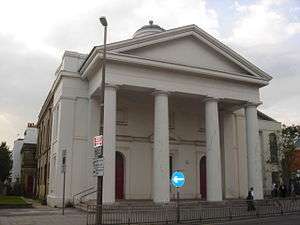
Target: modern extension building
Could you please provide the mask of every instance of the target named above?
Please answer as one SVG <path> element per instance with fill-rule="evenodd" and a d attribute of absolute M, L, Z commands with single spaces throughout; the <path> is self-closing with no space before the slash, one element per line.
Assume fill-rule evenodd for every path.
<path fill-rule="evenodd" d="M 165 30 L 157 25 L 150 23 L 137 31 L 132 38 L 107 45 L 105 98 L 104 109 L 104 186 L 103 199 L 104 203 L 111 204 L 117 200 L 150 199 L 157 203 L 166 203 L 175 197 L 175 191 L 169 182 L 171 171 L 180 170 L 186 174 L 186 184 L 181 190 L 181 197 L 188 199 L 204 199 L 211 201 L 245 197 L 250 187 L 254 187 L 256 199 L 263 199 L 265 191 L 271 188 L 272 173 L 276 171 L 276 164 L 268 165 L 270 154 L 270 134 L 280 130 L 280 123 L 257 111 L 257 106 L 261 105 L 260 88 L 269 84 L 271 77 L 238 54 L 195 25 L 190 25 L 169 30 Z M 43 153 L 39 153 L 39 174 L 46 174 L 50 164 L 47 200 L 50 206 L 60 206 L 62 202 L 62 150 L 66 149 L 66 198 L 71 201 L 73 196 L 96 185 L 96 178 L 92 175 L 94 151 L 92 145 L 92 138 L 98 134 L 99 127 L 102 57 L 103 46 L 95 46 L 88 55 L 67 51 L 63 56 L 61 64 L 55 74 L 56 78 L 49 94 L 51 98 L 51 117 L 42 120 L 43 115 L 47 116 L 45 103 L 40 114 L 39 125 L 45 121 L 52 121 L 51 135 L 39 136 L 39 143 L 43 143 L 43 138 L 51 139 L 40 152 L 45 152 L 50 161 L 40 159 Z"/>

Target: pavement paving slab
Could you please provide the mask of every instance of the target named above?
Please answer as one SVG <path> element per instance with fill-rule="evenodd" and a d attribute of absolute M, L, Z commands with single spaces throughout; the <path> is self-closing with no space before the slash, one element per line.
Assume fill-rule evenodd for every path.
<path fill-rule="evenodd" d="M 78 209 L 65 209 L 65 215 L 60 214 L 62 213 L 61 209 L 54 209 L 51 208 L 47 209 L 13 209 L 15 210 L 9 209 L 0 209 L 0 225 L 86 225 L 86 214 Z"/>

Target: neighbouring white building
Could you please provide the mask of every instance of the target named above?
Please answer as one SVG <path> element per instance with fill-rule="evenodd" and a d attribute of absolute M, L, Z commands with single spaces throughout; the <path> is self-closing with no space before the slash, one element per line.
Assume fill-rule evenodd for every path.
<path fill-rule="evenodd" d="M 250 187 L 254 187 L 257 199 L 263 199 L 264 190 L 270 189 L 271 185 L 270 174 L 276 170 L 276 166 L 269 166 L 266 162 L 269 155 L 269 134 L 280 129 L 280 124 L 263 114 L 257 115 L 257 106 L 261 104 L 259 89 L 269 84 L 270 76 L 195 25 L 190 25 L 169 30 L 165 30 L 158 26 L 150 23 L 137 31 L 132 38 L 107 45 L 106 80 L 104 114 L 104 185 L 103 202 L 110 204 L 119 199 L 151 199 L 157 203 L 166 203 L 175 197 L 175 190 L 169 183 L 170 173 L 175 170 L 182 170 L 186 176 L 186 184 L 181 190 L 181 197 L 189 199 L 206 199 L 210 201 L 245 197 Z M 96 185 L 96 179 L 92 174 L 92 165 L 94 154 L 91 138 L 98 134 L 99 126 L 102 55 L 103 46 L 95 46 L 88 55 L 67 51 L 63 56 L 61 64 L 56 73 L 56 79 L 49 94 L 53 96 L 51 149 L 50 154 L 49 192 L 47 197 L 48 205 L 60 207 L 62 198 L 62 185 L 63 177 L 61 172 L 62 150 L 67 149 L 66 196 L 70 201 L 74 195 Z M 264 171 L 265 166 L 270 169 Z"/>
<path fill-rule="evenodd" d="M 18 180 L 16 179 L 20 179 L 21 175 L 21 151 L 23 144 L 23 138 L 19 138 L 14 141 L 13 151 L 12 149 L 13 157 L 13 164 L 11 172 L 11 175 L 12 183 L 14 183 Z"/>
<path fill-rule="evenodd" d="M 35 159 L 34 159 L 36 148 L 38 131 L 34 123 L 28 123 L 26 128 L 24 132 L 24 138 L 20 138 L 14 141 L 13 154 L 13 159 L 12 176 L 11 174 L 12 180 L 13 185 L 17 180 L 21 183 L 22 187 L 23 194 L 28 195 L 32 195 L 34 191 L 35 181 Z"/>

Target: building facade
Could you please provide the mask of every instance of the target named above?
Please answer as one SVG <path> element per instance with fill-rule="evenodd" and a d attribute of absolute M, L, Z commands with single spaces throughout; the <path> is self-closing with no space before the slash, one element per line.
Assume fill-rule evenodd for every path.
<path fill-rule="evenodd" d="M 298 173 L 299 178 L 300 178 L 299 174 L 300 176 L 300 139 L 297 139 L 295 143 L 295 149 L 294 158 L 294 162 L 292 166 L 293 173 L 294 171 L 297 175 Z"/>
<path fill-rule="evenodd" d="M 37 149 L 36 156 L 37 168 L 36 175 L 37 173 L 36 186 L 36 197 L 42 200 L 46 200 L 49 189 L 49 182 L 50 160 L 50 156 L 52 128 L 52 113 L 53 95 L 51 91 L 47 97 L 45 101 L 39 114 L 39 118 L 37 123 L 38 133 Z"/>
<path fill-rule="evenodd" d="M 276 121 L 268 116 L 258 111 L 259 127 L 259 135 L 261 152 L 263 160 L 262 166 L 263 170 L 263 185 L 264 191 L 266 195 L 271 195 L 272 185 L 273 183 L 280 184 L 280 156 L 279 152 L 278 139 L 281 133 L 281 123 Z"/>
<path fill-rule="evenodd" d="M 27 128 L 25 129 L 23 142 L 22 147 L 20 152 L 21 164 L 21 173 L 20 180 L 23 194 L 30 197 L 34 196 L 35 192 L 35 185 L 36 179 L 35 181 L 36 173 L 36 163 L 35 159 L 37 140 L 37 129 L 34 123 L 28 123 Z"/>
<path fill-rule="evenodd" d="M 209 201 L 220 201 L 224 199 L 244 198 L 250 187 L 254 187 L 256 199 L 262 199 L 264 195 L 264 186 L 270 185 L 264 179 L 263 169 L 269 129 L 267 122 L 257 117 L 257 106 L 261 104 L 259 89 L 269 83 L 271 77 L 195 25 L 190 25 L 169 30 L 165 30 L 151 23 L 136 31 L 133 38 L 107 45 L 106 78 L 104 112 L 104 186 L 103 199 L 104 203 L 110 204 L 120 199 L 151 199 L 156 203 L 166 203 L 175 197 L 175 190 L 170 185 L 170 174 L 177 169 L 183 171 L 186 176 L 186 184 L 181 190 L 181 197 L 188 199 L 205 199 Z M 66 199 L 71 200 L 74 195 L 96 185 L 96 179 L 93 175 L 93 165 L 94 151 L 92 145 L 92 139 L 99 131 L 102 55 L 103 45 L 94 48 L 89 55 L 66 51 L 56 74 L 56 79 L 52 87 L 53 98 L 50 158 L 49 187 L 47 201 L 50 206 L 60 206 L 62 198 L 62 150 L 66 149 Z"/>

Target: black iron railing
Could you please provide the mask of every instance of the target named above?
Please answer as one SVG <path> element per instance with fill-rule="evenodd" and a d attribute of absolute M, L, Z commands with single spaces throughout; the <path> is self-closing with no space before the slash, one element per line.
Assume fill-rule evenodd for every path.
<path fill-rule="evenodd" d="M 200 223 L 219 222 L 242 219 L 276 216 L 278 216 L 300 211 L 300 199 L 276 199 L 272 200 L 254 201 L 255 210 L 248 211 L 248 207 L 246 202 L 221 204 L 217 205 L 201 204 L 180 204 L 179 216 L 176 205 L 175 203 L 164 205 L 134 206 L 119 205 L 109 206 L 103 206 L 103 219 L 102 224 L 161 224 L 176 223 L 179 217 L 181 222 L 195 222 Z M 87 225 L 95 225 L 96 205 L 89 205 L 87 208 Z"/>
<path fill-rule="evenodd" d="M 79 192 L 74 195 L 73 196 L 73 205 L 75 205 L 79 202 L 81 201 L 81 197 L 84 196 L 88 195 L 86 194 L 94 191 L 95 191 L 95 186 L 91 186 L 93 187 L 90 187 L 84 190 Z"/>

